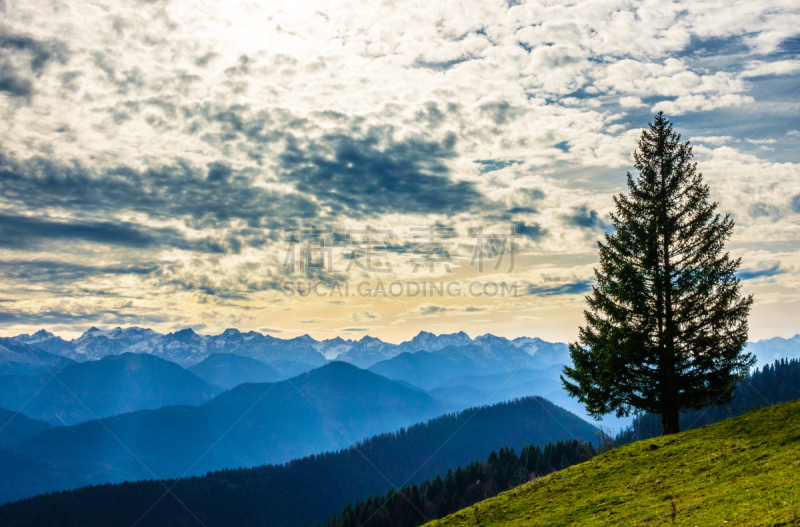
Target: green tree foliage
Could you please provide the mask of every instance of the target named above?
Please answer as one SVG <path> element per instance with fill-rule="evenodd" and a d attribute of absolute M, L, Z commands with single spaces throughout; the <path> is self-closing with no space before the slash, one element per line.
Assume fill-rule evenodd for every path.
<path fill-rule="evenodd" d="M 683 143 L 661 111 L 649 128 L 644 130 L 634 156 L 637 179 L 628 173 L 628 192 L 614 197 L 615 211 L 611 216 L 615 232 L 605 234 L 605 242 L 599 242 L 600 263 L 592 293 L 587 297 L 586 324 L 579 330 L 579 342 L 569 346 L 574 366 L 565 368 L 562 380 L 568 393 L 586 405 L 588 412 L 596 417 L 613 412 L 626 417 L 632 409 L 661 414 L 663 434 L 678 433 L 680 411 L 730 402 L 736 386 L 753 364 L 753 357 L 743 352 L 748 333 L 747 318 L 753 298 L 741 296 L 741 285 L 735 274 L 741 260 L 731 259 L 723 247 L 735 227 L 730 217 L 717 214 L 717 204 L 709 201 L 709 190 L 692 159 L 692 149 L 688 142 Z"/>

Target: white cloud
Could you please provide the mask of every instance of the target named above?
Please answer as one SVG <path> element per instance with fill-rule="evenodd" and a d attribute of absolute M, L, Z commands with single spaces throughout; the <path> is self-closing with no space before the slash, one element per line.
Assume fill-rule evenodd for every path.
<path fill-rule="evenodd" d="M 800 60 L 779 60 L 771 62 L 755 61 L 748 63 L 746 69 L 739 76 L 746 78 L 761 76 L 794 74 L 800 72 Z"/>
<path fill-rule="evenodd" d="M 731 142 L 734 140 L 732 136 L 692 136 L 691 141 L 695 143 L 699 143 L 708 144 L 714 146 L 719 146 L 726 143 Z"/>
<path fill-rule="evenodd" d="M 639 97 L 631 96 L 623 96 L 625 97 L 620 97 L 619 101 L 620 105 L 624 108 L 635 108 L 645 106 L 645 105 Z"/>

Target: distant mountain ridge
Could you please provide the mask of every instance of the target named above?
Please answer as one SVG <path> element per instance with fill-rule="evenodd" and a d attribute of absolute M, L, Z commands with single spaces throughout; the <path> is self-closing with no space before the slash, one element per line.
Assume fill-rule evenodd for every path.
<path fill-rule="evenodd" d="M 222 392 L 222 388 L 209 384 L 175 363 L 147 354 L 125 353 L 118 355 L 109 355 L 100 360 L 81 363 L 72 362 L 53 375 L 49 372 L 32 376 L 7 376 L 0 378 L 0 406 L 13 411 L 22 411 L 29 417 L 42 420 L 55 425 L 69 425 L 137 410 L 158 408 L 162 406 L 180 404 L 194 405 L 203 403 Z"/>
<path fill-rule="evenodd" d="M 748 343 L 746 347 L 745 351 L 753 353 L 757 359 L 756 367 L 762 367 L 781 359 L 793 359 L 800 358 L 800 334 L 797 334 L 793 337 L 789 338 L 775 337 L 754 342 Z"/>
<path fill-rule="evenodd" d="M 31 345 L 8 338 L 0 338 L 0 376 L 15 375 L 35 375 L 51 371 L 57 371 L 76 362 L 73 360 Z"/>
<path fill-rule="evenodd" d="M 464 332 L 436 335 L 424 330 L 408 341 L 398 344 L 388 343 L 374 337 L 365 336 L 358 340 L 336 338 L 318 341 L 307 335 L 288 339 L 282 339 L 252 331 L 243 333 L 236 329 L 228 329 L 218 335 L 201 335 L 189 328 L 164 335 L 149 329 L 136 327 L 102 330 L 92 327 L 79 337 L 69 342 L 44 330 L 9 338 L 11 342 L 23 344 L 79 362 L 99 359 L 108 355 L 118 355 L 126 352 L 151 354 L 187 367 L 197 365 L 212 354 L 231 353 L 270 364 L 281 372 L 296 361 L 315 368 L 333 359 L 352 364 L 363 369 L 401 354 L 423 351 L 432 352 L 444 349 L 477 346 L 491 353 L 514 354 L 519 350 L 530 356 L 535 356 L 535 360 L 527 360 L 529 367 L 543 368 L 556 364 L 566 364 L 570 361 L 566 344 L 546 342 L 538 338 L 522 337 L 511 340 L 489 334 L 471 338 Z"/>

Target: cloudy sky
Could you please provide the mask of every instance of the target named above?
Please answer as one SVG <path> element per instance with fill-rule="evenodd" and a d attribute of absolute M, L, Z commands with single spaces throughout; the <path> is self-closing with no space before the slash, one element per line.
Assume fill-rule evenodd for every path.
<path fill-rule="evenodd" d="M 340 1 L 250 2 L 211 0 L 99 1 L 0 0 L 0 203 L 0 334 L 11 335 L 43 328 L 71 338 L 91 326 L 146 326 L 164 332 L 186 327 L 209 333 L 235 326 L 290 337 L 306 333 L 318 338 L 375 336 L 399 342 L 422 330 L 574 340 L 596 260 L 596 242 L 607 228 L 612 195 L 623 190 L 638 135 L 657 110 L 664 110 L 687 140 L 721 210 L 733 214 L 737 227 L 728 249 L 741 258 L 745 288 L 757 298 L 751 320 L 751 339 L 795 335 L 800 301 L 800 15 L 796 1 L 765 0 L 692 2 L 592 0 L 579 2 L 418 0 L 391 2 Z M 367 281 L 366 292 L 394 280 L 518 283 L 518 296 L 415 297 L 287 295 L 285 281 Z M 469 265 L 477 240 L 469 233 L 505 234 L 513 225 L 519 235 L 513 271 L 505 259 L 496 271 L 497 239 L 483 272 Z M 331 270 L 305 269 L 301 248 L 308 245 L 301 232 L 296 246 L 287 242 L 286 228 L 331 230 L 323 238 L 332 255 Z M 428 226 L 447 239 L 452 266 L 414 269 L 414 249 Z M 367 272 L 347 258 L 355 246 L 359 264 L 370 249 L 367 239 L 382 240 L 383 252 L 373 263 L 392 273 Z M 286 263 L 287 252 L 298 250 L 294 273 Z"/>

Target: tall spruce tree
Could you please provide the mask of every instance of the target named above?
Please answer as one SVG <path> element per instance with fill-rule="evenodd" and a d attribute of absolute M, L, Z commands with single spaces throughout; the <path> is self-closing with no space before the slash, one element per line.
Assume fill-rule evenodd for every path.
<path fill-rule="evenodd" d="M 596 418 L 614 411 L 619 418 L 635 410 L 661 414 L 663 434 L 678 433 L 680 411 L 730 402 L 738 382 L 747 374 L 755 359 L 743 351 L 748 331 L 747 319 L 753 297 L 743 297 L 736 272 L 741 259 L 731 259 L 723 247 L 735 227 L 731 218 L 716 213 L 717 203 L 709 202 L 709 188 L 696 168 L 689 142 L 682 143 L 661 111 L 649 128 L 644 130 L 634 156 L 637 179 L 628 173 L 628 192 L 614 197 L 615 211 L 611 216 L 614 228 L 599 245 L 600 263 L 596 273 L 596 284 L 587 299 L 586 325 L 579 329 L 579 342 L 569 346 L 574 366 L 565 368 L 561 378 L 567 392 L 586 405 L 587 411 Z"/>

